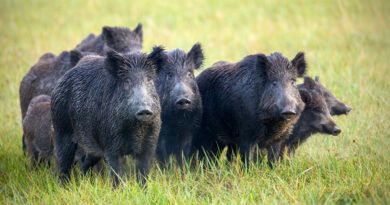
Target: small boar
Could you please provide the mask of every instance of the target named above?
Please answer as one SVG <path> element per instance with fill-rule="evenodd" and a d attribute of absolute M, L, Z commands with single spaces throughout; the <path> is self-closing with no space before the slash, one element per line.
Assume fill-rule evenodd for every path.
<path fill-rule="evenodd" d="M 267 147 L 282 140 L 291 125 L 295 123 L 304 107 L 301 97 L 295 84 L 297 77 L 302 77 L 306 71 L 306 63 L 304 58 L 304 54 L 300 51 L 291 62 L 280 53 L 274 53 L 269 56 L 261 54 L 251 55 L 236 63 L 224 63 L 214 67 L 209 68 L 204 71 L 196 78 L 202 98 L 203 110 L 203 114 L 200 133 L 194 140 L 194 150 L 200 150 L 201 155 L 203 150 L 208 154 L 217 154 L 219 148 L 221 150 L 226 146 L 232 148 L 239 149 L 241 155 L 247 161 L 255 145 L 258 144 L 263 148 Z"/>
<path fill-rule="evenodd" d="M 121 53 L 124 53 L 141 51 L 142 47 L 143 36 L 142 25 L 140 22 L 132 32 L 129 28 L 123 27 L 114 27 L 104 26 L 100 35 L 96 36 L 93 34 L 91 34 L 84 39 L 80 44 L 76 46 L 76 49 L 81 51 L 94 52 L 100 55 L 106 55 L 106 52 L 111 49 Z"/>
<path fill-rule="evenodd" d="M 318 91 L 324 96 L 329 110 L 331 115 L 343 115 L 343 114 L 347 115 L 352 109 L 352 108 L 346 105 L 334 96 L 330 90 L 328 89 L 320 83 L 318 75 L 317 77 L 316 75 L 315 79 L 317 91 Z"/>
<path fill-rule="evenodd" d="M 339 135 L 341 131 L 333 120 L 330 114 L 326 101 L 326 97 L 321 94 L 316 90 L 324 88 L 322 86 L 319 88 L 320 85 L 313 80 L 313 79 L 309 77 L 305 77 L 304 82 L 299 89 L 305 103 L 305 108 L 296 124 L 294 126 L 293 133 L 289 136 L 288 140 L 284 143 L 287 147 L 289 153 L 294 152 L 298 145 L 304 143 L 308 138 L 314 134 L 319 133 L 330 134 L 335 136 Z"/>
<path fill-rule="evenodd" d="M 161 165 L 164 165 L 172 154 L 176 156 L 179 166 L 182 167 L 183 155 L 188 159 L 190 153 L 192 138 L 198 131 L 202 114 L 202 105 L 199 90 L 194 75 L 194 71 L 200 68 L 203 62 L 204 58 L 203 52 L 200 44 L 195 44 L 187 54 L 180 49 L 176 49 L 167 53 L 167 59 L 165 64 L 159 73 L 155 82 L 158 94 L 159 94 L 162 108 L 161 119 L 162 117 L 162 124 L 156 154 Z"/>
<path fill-rule="evenodd" d="M 53 54 L 49 53 L 44 54 L 39 60 L 27 73 L 23 78 L 20 84 L 19 94 L 20 100 L 20 104 L 22 112 L 22 120 L 25 115 L 31 99 L 36 96 L 41 95 L 50 95 L 56 84 L 63 75 L 70 69 L 75 66 L 80 59 L 85 55 L 80 52 L 81 51 L 73 50 L 69 52 L 67 51 L 62 52 L 59 56 L 54 56 Z"/>
<path fill-rule="evenodd" d="M 32 98 L 39 95 L 49 95 L 50 97 L 52 91 L 59 80 L 67 71 L 74 67 L 77 63 L 86 53 L 82 53 L 76 50 L 74 50 L 69 52 L 67 51 L 62 52 L 58 57 L 50 53 L 44 54 L 39 60 L 27 73 L 23 78 L 20 84 L 19 93 L 21 111 L 23 120 L 25 118 L 26 112 Z M 27 149 L 24 143 L 24 136 L 23 139 L 23 150 Z"/>
<path fill-rule="evenodd" d="M 49 163 L 53 153 L 53 145 L 55 140 L 51 117 L 50 108 L 50 96 L 46 95 L 38 95 L 31 100 L 27 111 L 26 116 L 23 121 L 24 142 L 26 145 L 26 149 L 27 153 L 30 157 L 32 164 L 34 165 L 37 163 L 45 162 Z M 79 158 L 84 157 L 85 154 L 82 149 L 78 149 L 77 151 Z M 103 164 L 99 164 L 99 166 L 94 167 L 96 172 L 99 172 Z M 75 158 L 75 163 L 80 160 Z"/>
<path fill-rule="evenodd" d="M 31 162 L 34 166 L 37 163 L 45 162 L 49 163 L 53 153 L 53 145 L 51 139 L 53 135 L 52 125 L 51 121 L 50 104 L 50 96 L 46 95 L 38 95 L 32 99 L 29 106 L 27 111 L 26 116 L 23 120 L 23 130 L 24 142 L 26 146 L 26 150 L 28 155 L 30 156 Z"/>
<path fill-rule="evenodd" d="M 110 173 L 114 186 L 118 184 L 121 168 L 120 157 L 126 155 L 133 155 L 136 160 L 137 179 L 143 183 L 144 177 L 148 172 L 151 162 L 154 156 L 161 124 L 160 114 L 161 110 L 159 98 L 155 89 L 154 80 L 157 73 L 164 61 L 163 49 L 156 46 L 149 55 L 139 52 L 127 54 L 122 54 L 112 51 L 107 52 L 107 57 L 93 56 L 88 56 L 82 59 L 75 68 L 66 73 L 53 92 L 52 101 L 52 118 L 56 138 L 55 143 L 55 152 L 61 180 L 66 181 L 69 177 L 70 168 L 76 152 L 76 147 L 82 148 L 86 153 L 87 157 L 92 156 L 98 159 L 103 157 L 110 169 Z"/>
<path fill-rule="evenodd" d="M 331 116 L 324 96 L 319 92 L 318 92 L 321 88 L 319 84 L 309 77 L 304 77 L 304 83 L 298 86 L 300 94 L 304 103 L 305 103 L 305 107 L 298 121 L 293 126 L 292 133 L 288 136 L 286 140 L 278 144 L 274 144 L 274 146 L 270 146 L 267 148 L 268 154 L 268 163 L 271 168 L 273 167 L 273 164 L 276 159 L 283 159 L 283 154 L 286 148 L 288 149 L 288 154 L 294 153 L 299 144 L 304 143 L 308 138 L 314 134 L 319 133 L 330 134 L 336 136 L 342 132 L 337 126 L 333 120 Z"/>

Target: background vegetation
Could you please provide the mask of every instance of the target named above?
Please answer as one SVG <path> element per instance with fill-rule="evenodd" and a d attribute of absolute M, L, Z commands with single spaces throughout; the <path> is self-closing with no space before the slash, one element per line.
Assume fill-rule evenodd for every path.
<path fill-rule="evenodd" d="M 123 1 L 113 0 L 102 2 L 92 1 L 0 0 L 0 204 L 24 203 L 45 204 L 142 204 L 146 203 L 177 204 L 296 203 L 386 203 L 390 195 L 390 167 L 389 158 L 390 134 L 389 130 L 390 104 L 390 75 L 390 1 L 375 1 L 361 0 L 340 1 L 328 0 L 320 1 L 300 0 L 294 1 L 274 0 L 254 1 L 250 0 L 196 1 Z M 176 167 L 163 171 L 152 169 L 147 188 L 138 188 L 131 170 L 131 159 L 126 172 L 130 173 L 119 189 L 113 190 L 107 175 L 84 176 L 76 172 L 76 179 L 68 187 L 61 187 L 53 168 L 41 167 L 34 169 L 23 155 L 21 145 L 22 131 L 18 92 L 20 82 L 23 76 L 45 51 L 58 54 L 64 50 L 70 50 L 91 32 L 99 34 L 103 25 L 111 25 L 135 27 L 139 21 L 144 25 L 144 52 L 150 52 L 153 45 L 164 45 L 167 49 L 180 48 L 188 51 L 195 42 L 202 42 L 206 58 L 204 69 L 219 60 L 237 61 L 249 54 L 279 51 L 292 59 L 298 51 L 306 51 L 310 76 L 319 75 L 322 82 L 337 96 L 354 108 L 349 116 L 336 117 L 336 121 L 343 132 L 338 137 L 318 135 L 302 146 L 296 156 L 285 161 L 272 171 L 263 163 L 254 163 L 248 171 L 243 171 L 237 163 L 226 165 L 223 156 L 218 163 L 209 165 L 207 169 L 198 168 L 181 174 Z"/>

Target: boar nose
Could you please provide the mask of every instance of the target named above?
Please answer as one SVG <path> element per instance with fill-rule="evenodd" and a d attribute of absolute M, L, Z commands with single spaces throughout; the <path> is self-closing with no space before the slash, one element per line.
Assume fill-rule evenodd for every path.
<path fill-rule="evenodd" d="M 140 109 L 136 114 L 136 119 L 140 120 L 141 121 L 149 121 L 151 120 L 153 116 L 153 112 L 150 109 L 146 108 L 142 108 L 144 109 Z"/>
<path fill-rule="evenodd" d="M 332 131 L 332 135 L 336 136 L 340 134 L 341 133 L 341 129 L 340 129 L 336 126 L 335 126 Z"/>
<path fill-rule="evenodd" d="M 187 98 L 183 97 L 176 101 L 176 106 L 180 109 L 184 109 L 188 108 L 191 104 L 192 103 L 191 100 L 190 100 Z"/>
<path fill-rule="evenodd" d="M 296 113 L 292 108 L 284 108 L 281 113 L 282 118 L 288 120 L 290 120 L 295 117 Z"/>
<path fill-rule="evenodd" d="M 351 107 L 347 106 L 346 107 L 346 114 L 347 114 L 353 109 Z"/>
<path fill-rule="evenodd" d="M 297 103 L 296 99 L 290 94 L 292 93 L 287 90 L 285 90 L 280 92 L 279 97 L 277 104 L 277 107 L 279 107 L 281 119 L 282 118 L 286 120 L 290 120 L 296 117 L 296 109 Z"/>

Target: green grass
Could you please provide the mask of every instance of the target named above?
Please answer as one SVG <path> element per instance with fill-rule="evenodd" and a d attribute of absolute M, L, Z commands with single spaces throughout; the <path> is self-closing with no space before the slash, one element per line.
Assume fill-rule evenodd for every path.
<path fill-rule="evenodd" d="M 93 1 L 35 1 L 1 0 L 0 7 L 0 204 L 7 204 L 142 204 L 146 203 L 171 204 L 190 204 L 303 203 L 388 203 L 390 195 L 390 133 L 389 129 L 390 105 L 390 1 L 335 1 L 331 0 L 319 1 L 300 0 L 296 1 L 269 0 L 261 1 L 208 1 L 186 2 L 179 0 L 169 1 L 119 1 L 113 0 L 100 3 Z M 129 167 L 125 172 L 130 172 L 119 189 L 112 190 L 108 176 L 84 176 L 76 172 L 75 180 L 65 187 L 60 186 L 53 168 L 41 167 L 33 170 L 21 150 L 21 121 L 18 92 L 20 82 L 23 76 L 42 54 L 49 51 L 57 54 L 64 50 L 70 50 L 91 32 L 100 33 L 102 25 L 114 25 L 135 27 L 139 21 L 144 24 L 144 52 L 150 52 L 153 45 L 164 45 L 167 49 L 180 48 L 187 50 L 197 41 L 202 43 L 206 57 L 204 69 L 219 60 L 238 61 L 247 55 L 260 52 L 268 54 L 277 50 L 292 59 L 298 51 L 306 51 L 310 76 L 319 75 L 322 82 L 337 96 L 354 108 L 349 116 L 336 117 L 336 121 L 343 132 L 337 137 L 321 135 L 315 136 L 302 146 L 296 156 L 285 161 L 272 171 L 263 163 L 255 163 L 246 172 L 236 163 L 227 166 L 224 159 L 206 169 L 197 168 L 181 174 L 177 168 L 162 171 L 152 168 L 147 188 L 139 188 Z"/>

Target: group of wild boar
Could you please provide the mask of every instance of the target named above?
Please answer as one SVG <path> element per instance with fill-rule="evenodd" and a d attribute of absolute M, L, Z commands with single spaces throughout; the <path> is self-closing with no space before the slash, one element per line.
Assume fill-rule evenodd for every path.
<path fill-rule="evenodd" d="M 118 183 L 123 156 L 132 155 L 136 162 L 137 179 L 143 181 L 154 159 L 163 165 L 174 155 L 179 166 L 183 166 L 183 162 L 196 155 L 196 160 L 201 160 L 206 156 L 216 156 L 227 146 L 227 158 L 231 161 L 233 154 L 240 154 L 244 162 L 252 160 L 255 148 L 267 153 L 269 165 L 282 158 L 285 150 L 290 154 L 311 135 L 318 133 L 338 135 L 341 131 L 332 119 L 332 115 L 348 114 L 351 109 L 339 100 L 316 79 L 305 76 L 307 68 L 304 53 L 300 52 L 290 61 L 280 53 L 276 52 L 268 56 L 261 54 L 250 55 L 235 63 L 218 61 L 195 77 L 193 72 L 203 65 L 204 55 L 200 44 L 196 44 L 187 52 L 180 49 L 166 51 L 161 47 L 154 47 L 150 54 L 141 52 L 143 37 L 142 25 L 140 23 L 133 31 L 123 27 L 103 27 L 101 35 L 90 34 L 73 50 L 69 52 L 65 51 L 57 56 L 51 53 L 45 53 L 23 78 L 20 87 L 20 101 L 23 123 L 23 149 L 31 159 L 32 163 L 49 162 L 54 153 L 61 181 L 66 181 L 74 164 L 78 163 L 84 173 L 104 159 L 109 169 L 114 185 Z M 296 86 L 296 79 L 304 77 L 304 83 Z"/>

